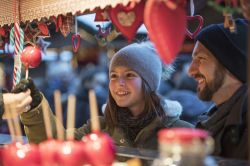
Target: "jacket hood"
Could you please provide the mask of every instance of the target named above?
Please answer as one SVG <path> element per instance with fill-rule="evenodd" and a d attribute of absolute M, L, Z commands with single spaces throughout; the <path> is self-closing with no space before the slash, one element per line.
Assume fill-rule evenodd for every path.
<path fill-rule="evenodd" d="M 162 106 L 165 112 L 167 117 L 179 117 L 181 114 L 183 110 L 183 108 L 179 102 L 174 100 L 164 99 L 162 102 Z"/>
<path fill-rule="evenodd" d="M 183 110 L 183 108 L 179 102 L 174 100 L 164 99 L 161 103 L 163 108 L 165 112 L 167 117 L 179 117 L 181 114 Z M 102 105 L 102 113 L 104 114 L 105 109 L 106 107 L 106 103 Z"/>

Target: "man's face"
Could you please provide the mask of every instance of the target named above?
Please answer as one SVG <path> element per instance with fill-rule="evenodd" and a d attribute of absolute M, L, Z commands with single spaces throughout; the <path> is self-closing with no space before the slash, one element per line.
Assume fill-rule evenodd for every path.
<path fill-rule="evenodd" d="M 198 41 L 197 41 L 192 55 L 193 59 L 188 71 L 189 76 L 194 78 L 197 82 L 197 91 L 198 95 L 201 100 L 208 101 L 212 100 L 213 96 L 223 84 L 224 82 L 225 75 L 226 71 L 225 69 L 217 60 L 208 49 L 204 46 Z"/>

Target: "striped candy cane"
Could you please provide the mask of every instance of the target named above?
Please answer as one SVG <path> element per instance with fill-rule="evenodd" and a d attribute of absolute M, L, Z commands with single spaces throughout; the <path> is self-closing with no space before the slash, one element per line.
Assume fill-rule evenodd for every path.
<path fill-rule="evenodd" d="M 21 65 L 22 67 L 21 59 L 20 57 L 23 49 L 24 39 L 24 33 L 22 29 L 21 28 L 18 23 L 15 23 L 13 28 L 11 29 L 10 36 L 10 44 L 14 45 L 14 63 L 13 80 L 13 86 L 14 88 L 19 81 L 20 81 L 21 77 Z"/>

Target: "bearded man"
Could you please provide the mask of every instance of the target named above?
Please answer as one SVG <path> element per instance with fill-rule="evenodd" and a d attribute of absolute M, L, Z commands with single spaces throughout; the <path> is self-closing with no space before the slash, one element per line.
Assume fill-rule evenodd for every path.
<path fill-rule="evenodd" d="M 247 87 L 246 83 L 247 77 L 247 28 L 248 24 L 246 20 L 240 19 L 235 20 L 237 32 L 231 33 L 229 29 L 224 28 L 223 24 L 214 24 L 207 27 L 202 30 L 197 37 L 195 47 L 192 55 L 193 59 L 188 72 L 189 76 L 193 77 L 197 82 L 197 93 L 200 99 L 206 101 L 213 101 L 215 104 L 207 113 L 202 116 L 200 122 L 198 122 L 196 127 L 204 129 L 210 132 L 215 141 L 215 149 L 213 155 L 219 156 L 227 158 L 247 159 L 248 154 L 247 113 Z"/>

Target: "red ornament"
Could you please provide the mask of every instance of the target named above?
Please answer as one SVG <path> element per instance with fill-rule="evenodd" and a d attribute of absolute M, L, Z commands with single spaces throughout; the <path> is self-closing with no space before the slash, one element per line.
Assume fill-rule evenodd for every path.
<path fill-rule="evenodd" d="M 100 22 L 109 21 L 109 17 L 107 11 L 103 10 L 99 8 L 97 8 L 93 11 L 96 13 L 95 18 L 94 22 L 95 20 L 95 22 L 102 21 Z"/>
<path fill-rule="evenodd" d="M 6 37 L 6 33 L 4 28 L 0 27 L 0 36 Z"/>
<path fill-rule="evenodd" d="M 42 35 L 48 36 L 49 35 L 49 31 L 47 26 L 46 23 L 38 23 L 38 29 L 41 31 Z"/>
<path fill-rule="evenodd" d="M 21 60 L 22 62 L 26 67 L 33 68 L 37 67 L 40 63 L 41 61 L 41 52 L 40 48 L 39 48 L 35 46 L 27 46 L 23 51 L 21 55 Z"/>
<path fill-rule="evenodd" d="M 178 1 L 179 3 L 173 6 L 174 1 L 170 4 L 165 3 L 165 1 L 155 0 L 148 0 L 145 7 L 144 16 L 144 22 L 149 34 L 150 38 L 155 45 L 157 49 L 162 60 L 167 64 L 173 61 L 180 50 L 185 37 L 186 25 L 186 19 L 185 4 L 186 0 Z"/>
<path fill-rule="evenodd" d="M 77 52 L 80 46 L 80 43 L 81 39 L 80 34 L 75 34 L 71 36 L 73 37 L 72 38 L 73 52 L 76 53 Z"/>
<path fill-rule="evenodd" d="M 99 132 L 95 132 L 88 135 L 87 135 L 82 139 L 84 144 L 85 155 L 86 159 L 90 165 L 97 166 L 101 165 L 102 166 L 111 166 L 115 158 L 115 148 L 112 139 L 106 134 Z M 98 160 L 97 158 L 98 156 Z"/>
<path fill-rule="evenodd" d="M 109 11 L 110 19 L 111 17 L 112 22 L 123 35 L 130 41 L 133 39 L 138 29 L 141 25 L 143 22 L 143 12 L 145 4 L 145 1 L 142 1 L 138 4 L 134 5 L 134 7 L 132 7 L 129 5 L 125 7 L 124 6 L 120 4 L 115 7 L 116 8 L 111 8 Z"/>

